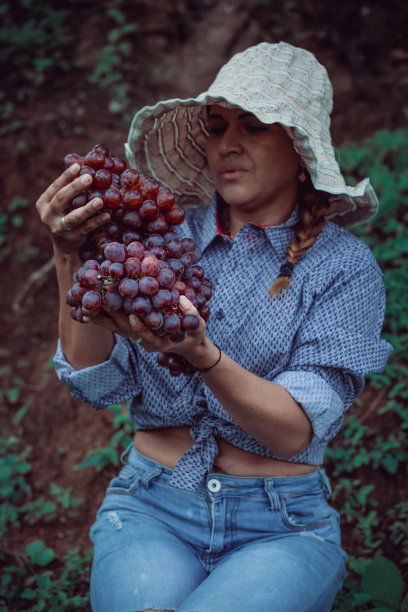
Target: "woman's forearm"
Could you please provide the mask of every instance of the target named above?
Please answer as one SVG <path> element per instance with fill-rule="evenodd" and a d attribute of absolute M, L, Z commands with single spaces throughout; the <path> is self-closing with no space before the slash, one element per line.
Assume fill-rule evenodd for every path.
<path fill-rule="evenodd" d="M 222 352 L 222 357 L 217 366 L 202 374 L 204 381 L 228 413 L 241 428 L 281 459 L 287 459 L 302 452 L 309 444 L 313 435 L 312 425 L 301 407 L 281 385 L 265 380 L 251 373 L 230 358 Z M 208 367 L 217 361 L 219 353 L 217 348 L 208 340 L 189 358 L 195 366 L 202 369 Z"/>
<path fill-rule="evenodd" d="M 82 265 L 79 256 L 72 254 L 61 254 L 55 249 L 55 259 L 59 290 L 59 334 L 62 348 L 66 358 L 74 368 L 80 369 L 100 363 L 108 359 L 114 344 L 113 332 L 91 323 L 83 324 L 73 320 L 70 314 L 70 309 L 66 302 L 66 294 L 73 284 L 73 276 L 75 272 Z"/>

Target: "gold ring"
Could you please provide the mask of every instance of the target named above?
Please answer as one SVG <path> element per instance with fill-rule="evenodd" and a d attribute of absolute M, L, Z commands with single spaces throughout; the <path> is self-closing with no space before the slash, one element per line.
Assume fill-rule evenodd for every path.
<path fill-rule="evenodd" d="M 61 226 L 64 231 L 70 231 L 74 228 L 66 226 L 64 219 L 64 216 L 62 216 L 60 220 L 60 222 Z"/>

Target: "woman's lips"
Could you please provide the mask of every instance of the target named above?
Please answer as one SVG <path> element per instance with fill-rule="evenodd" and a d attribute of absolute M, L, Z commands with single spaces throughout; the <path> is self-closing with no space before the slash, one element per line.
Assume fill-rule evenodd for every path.
<path fill-rule="evenodd" d="M 221 169 L 219 173 L 219 175 L 222 179 L 227 180 L 235 180 L 240 178 L 246 171 L 245 169 L 241 168 L 228 168 L 226 169 Z"/>

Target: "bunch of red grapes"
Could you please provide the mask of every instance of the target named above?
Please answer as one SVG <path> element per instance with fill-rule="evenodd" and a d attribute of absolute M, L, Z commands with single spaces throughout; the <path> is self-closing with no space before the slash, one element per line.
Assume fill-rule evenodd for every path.
<path fill-rule="evenodd" d="M 108 149 L 102 145 L 97 145 L 86 155 L 69 154 L 64 159 L 66 167 L 78 162 L 81 166 L 80 174 L 90 174 L 93 179 L 91 186 L 73 198 L 70 204 L 71 209 L 83 206 L 96 196 L 103 200 L 105 209 L 111 212 L 111 221 L 89 235 L 81 253 L 83 265 L 74 275 L 74 285 L 67 293 L 67 302 L 71 307 L 71 317 L 81 323 L 85 317 L 92 318 L 106 311 L 122 311 L 128 314 L 135 314 L 158 336 L 168 335 L 174 342 L 181 342 L 188 332 L 198 328 L 200 322 L 196 316 L 183 314 L 178 304 L 180 296 L 184 295 L 197 309 L 201 317 L 207 322 L 210 312 L 207 303 L 212 294 L 211 282 L 205 277 L 203 268 L 197 264 L 201 257 L 201 253 L 191 238 L 180 239 L 173 227 L 183 223 L 185 215 L 184 210 L 176 205 L 173 193 L 152 178 L 127 167 L 124 160 L 110 155 Z M 182 357 L 174 353 L 158 353 L 158 363 L 169 370 L 170 375 L 177 376 L 183 373 L 190 376 L 196 370 Z"/>

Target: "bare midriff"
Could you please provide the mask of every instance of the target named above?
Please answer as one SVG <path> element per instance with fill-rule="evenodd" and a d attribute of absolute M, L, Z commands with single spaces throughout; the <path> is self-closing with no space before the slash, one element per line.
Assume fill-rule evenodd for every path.
<path fill-rule="evenodd" d="M 249 477 L 282 477 L 306 474 L 315 471 L 318 466 L 291 462 L 268 458 L 241 449 L 220 438 L 216 438 L 219 451 L 214 462 L 212 472 L 224 473 L 232 476 Z M 134 446 L 142 454 L 172 469 L 176 466 L 177 462 L 185 452 L 195 444 L 189 432 L 189 426 L 172 427 L 150 430 L 137 430 L 134 439 Z"/>

